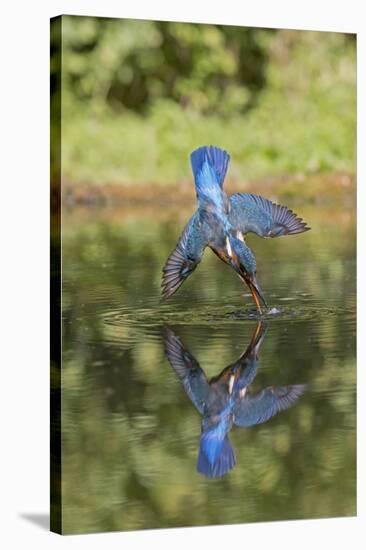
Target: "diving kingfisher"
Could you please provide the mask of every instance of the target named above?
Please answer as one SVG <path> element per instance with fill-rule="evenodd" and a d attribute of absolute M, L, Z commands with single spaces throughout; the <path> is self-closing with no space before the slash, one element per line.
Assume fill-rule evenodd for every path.
<path fill-rule="evenodd" d="M 256 260 L 253 252 L 245 242 L 245 236 L 249 231 L 265 238 L 299 234 L 310 229 L 305 222 L 285 206 L 278 205 L 259 195 L 243 193 L 238 193 L 228 196 L 223 189 L 223 185 L 230 158 L 229 154 L 224 150 L 214 146 L 203 146 L 191 153 L 191 163 L 194 176 L 198 207 L 184 229 L 175 248 L 168 258 L 163 269 L 162 288 L 162 298 L 165 299 L 173 295 L 201 261 L 204 251 L 207 246 L 224 262 L 234 269 L 242 281 L 248 285 L 258 311 L 262 314 L 261 306 L 268 307 L 262 290 L 256 276 Z"/>
<path fill-rule="evenodd" d="M 250 343 L 246 350 L 237 361 L 227 367 L 217 376 L 208 381 L 204 372 L 197 361 L 184 346 L 178 336 L 168 327 L 164 328 L 165 353 L 170 364 L 182 384 L 187 395 L 202 416 L 201 430 L 197 466 L 198 472 L 210 478 L 222 477 L 236 465 L 235 453 L 228 436 L 231 426 L 248 427 L 266 422 L 283 410 L 293 406 L 306 389 L 306 384 L 299 384 L 283 386 L 270 386 L 263 389 L 258 393 L 252 393 L 250 387 L 256 376 L 259 365 L 258 354 L 266 332 L 259 322 L 255 329 Z"/>

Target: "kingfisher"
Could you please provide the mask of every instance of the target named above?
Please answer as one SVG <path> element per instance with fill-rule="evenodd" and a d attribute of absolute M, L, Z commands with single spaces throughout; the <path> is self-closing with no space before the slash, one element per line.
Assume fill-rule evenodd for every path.
<path fill-rule="evenodd" d="M 262 314 L 262 307 L 268 308 L 263 292 L 257 279 L 256 257 L 245 241 L 246 234 L 252 232 L 264 238 L 271 238 L 287 235 L 294 235 L 308 231 L 310 227 L 291 210 L 284 206 L 279 205 L 259 195 L 248 193 L 236 193 L 229 196 L 225 193 L 223 186 L 230 159 L 230 155 L 223 149 L 213 146 L 203 146 L 192 152 L 190 157 L 194 177 L 197 201 L 197 209 L 186 225 L 175 248 L 169 256 L 163 268 L 162 287 L 162 300 L 171 297 L 195 269 L 201 261 L 204 252 L 207 246 L 224 262 L 232 267 L 243 282 L 247 284 L 259 313 Z"/>
<path fill-rule="evenodd" d="M 236 465 L 236 456 L 228 436 L 232 426 L 247 427 L 264 423 L 281 411 L 291 407 L 304 392 L 306 388 L 305 384 L 281 386 L 270 386 L 255 394 L 251 393 L 249 389 L 257 373 L 259 365 L 258 352 L 263 342 L 266 330 L 259 321 L 255 329 L 248 347 L 238 360 L 224 369 L 220 374 L 209 381 L 198 362 L 184 346 L 178 336 L 168 327 L 164 328 L 165 353 L 169 362 L 182 384 L 187 395 L 202 417 L 197 469 L 199 473 L 209 478 L 218 478 L 230 471 Z"/>

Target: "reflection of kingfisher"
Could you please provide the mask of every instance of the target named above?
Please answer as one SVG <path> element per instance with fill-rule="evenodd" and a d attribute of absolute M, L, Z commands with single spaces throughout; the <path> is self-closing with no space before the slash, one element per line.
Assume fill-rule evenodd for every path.
<path fill-rule="evenodd" d="M 181 381 L 188 396 L 203 417 L 197 468 L 199 472 L 208 477 L 214 478 L 222 476 L 234 467 L 236 463 L 235 454 L 228 437 L 228 433 L 233 425 L 246 427 L 265 422 L 282 410 L 292 406 L 305 389 L 305 385 L 273 386 L 264 389 L 257 394 L 251 395 L 248 391 L 248 387 L 253 381 L 256 375 L 259 364 L 257 355 L 265 334 L 259 322 L 248 348 L 238 360 L 224 369 L 219 375 L 208 381 L 203 371 L 196 360 L 184 346 L 171 329 L 165 327 L 164 332 L 165 349 L 168 360 Z"/>
<path fill-rule="evenodd" d="M 169 257 L 163 269 L 162 292 L 163 299 L 171 296 L 194 270 L 201 260 L 205 248 L 209 246 L 220 259 L 233 267 L 241 279 L 248 285 L 259 312 L 261 313 L 261 304 L 267 307 L 262 291 L 256 278 L 256 262 L 254 254 L 245 242 L 244 235 L 249 232 L 253 232 L 262 237 L 274 237 L 301 233 L 310 229 L 303 220 L 286 207 L 275 204 L 259 195 L 238 193 L 228 197 L 222 188 L 230 157 L 227 152 L 216 147 L 208 147 L 204 146 L 191 153 L 191 161 L 195 182 L 198 207 L 183 231 L 175 249 Z"/>

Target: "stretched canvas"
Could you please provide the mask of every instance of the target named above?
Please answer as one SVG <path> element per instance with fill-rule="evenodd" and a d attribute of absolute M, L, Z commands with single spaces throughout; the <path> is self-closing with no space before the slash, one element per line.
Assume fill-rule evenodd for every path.
<path fill-rule="evenodd" d="M 356 224 L 355 216 L 356 38 L 354 34 L 187 23 L 103 18 L 63 15 L 51 21 L 51 530 L 68 534 L 354 516 L 356 512 Z"/>

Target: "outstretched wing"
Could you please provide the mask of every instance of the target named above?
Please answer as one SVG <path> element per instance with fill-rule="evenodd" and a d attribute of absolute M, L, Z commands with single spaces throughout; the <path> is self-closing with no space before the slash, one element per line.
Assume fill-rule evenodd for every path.
<path fill-rule="evenodd" d="M 234 410 L 233 420 L 235 425 L 242 426 L 249 426 L 266 422 L 280 411 L 291 407 L 304 392 L 306 387 L 305 385 L 291 385 L 282 387 L 270 387 L 263 390 L 258 394 L 254 396 L 246 395 L 239 400 Z"/>
<path fill-rule="evenodd" d="M 173 295 L 182 284 L 195 269 L 201 260 L 205 247 L 207 246 L 207 242 L 199 226 L 199 216 L 197 210 L 185 227 L 175 248 L 168 258 L 163 269 L 162 288 L 162 298 L 165 299 Z"/>
<path fill-rule="evenodd" d="M 203 410 L 204 404 L 207 399 L 210 389 L 206 376 L 196 360 L 184 347 L 181 341 L 170 328 L 164 327 L 163 335 L 167 359 L 181 381 L 188 396 L 200 413 L 203 414 Z"/>
<path fill-rule="evenodd" d="M 262 237 L 276 237 L 284 235 L 291 235 L 301 233 L 310 230 L 306 223 L 293 212 L 286 207 L 276 204 L 269 200 L 261 196 L 253 194 L 236 193 L 229 198 L 231 209 L 229 216 L 230 222 L 235 229 L 245 234 L 248 232 L 253 232 Z"/>

